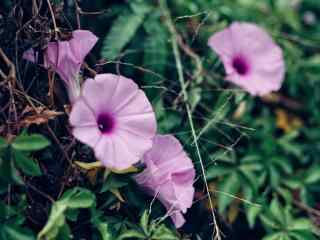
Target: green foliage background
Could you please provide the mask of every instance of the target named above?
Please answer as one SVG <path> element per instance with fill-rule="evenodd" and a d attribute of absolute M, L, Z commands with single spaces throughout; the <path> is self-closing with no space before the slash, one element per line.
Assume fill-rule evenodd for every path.
<path fill-rule="evenodd" d="M 87 60 L 88 64 L 98 72 L 111 72 L 120 73 L 135 80 L 146 92 L 152 103 L 157 114 L 159 132 L 175 134 L 182 142 L 197 168 L 196 193 L 195 203 L 186 216 L 188 222 L 180 231 L 176 231 L 168 218 L 163 218 L 165 211 L 157 201 L 149 211 L 151 199 L 141 192 L 130 178 L 130 174 L 99 173 L 95 183 L 89 181 L 87 175 L 73 164 L 68 166 L 67 160 L 45 127 L 31 126 L 27 132 L 16 131 L 17 137 L 11 141 L 4 135 L 0 142 L 0 181 L 1 189 L 0 218 L 0 239 L 63 239 L 81 239 L 164 239 L 210 239 L 213 233 L 212 220 L 203 178 L 208 182 L 218 225 L 228 239 L 299 240 L 319 239 L 320 213 L 320 53 L 320 4 L 318 0 L 192 0 L 158 1 L 136 0 L 124 1 L 82 0 L 79 5 L 86 14 L 80 15 L 81 28 L 90 30 L 99 36 L 99 42 Z M 234 21 L 249 21 L 265 28 L 283 49 L 286 63 L 286 77 L 282 88 L 277 94 L 263 98 L 255 98 L 223 81 L 224 73 L 222 64 L 207 45 L 208 37 Z M 65 31 L 75 29 L 77 25 L 74 1 L 57 1 L 50 1 L 55 10 L 58 26 Z M 29 87 L 27 79 L 33 72 L 38 73 L 29 93 L 31 97 L 45 104 L 49 101 L 43 97 L 48 84 L 45 70 L 29 67 L 20 77 L 21 83 Z M 66 116 L 50 121 L 64 147 L 71 142 L 69 132 L 61 124 L 67 124 Z M 74 144 L 68 151 L 71 160 L 95 161 L 85 146 Z M 36 180 L 49 182 L 48 173 L 59 176 L 62 185 L 57 194 L 46 190 Z M 43 207 L 45 221 L 39 224 L 30 223 L 30 208 L 34 209 Z M 21 37 L 19 54 L 28 47 L 43 47 L 43 42 Z M 17 2 L 7 0 L 0 4 L 4 16 L 9 18 L 13 8 Z M 186 86 L 179 81 L 175 49 L 176 40 Z M 205 169 L 205 178 L 202 173 L 195 143 L 198 144 Z M 45 197 L 33 197 L 38 194 L 33 188 L 46 192 Z M 48 24 L 52 28 L 49 11 L 44 10 L 42 14 L 48 16 Z M 7 47 L 3 39 L 3 48 L 10 56 L 11 46 Z M 63 111 L 63 101 L 52 107 Z M 65 184 L 64 178 L 73 179 L 71 184 Z M 17 60 L 21 68 L 27 64 L 23 61 Z M 175 31 L 170 30 L 170 17 Z M 6 118 L 1 116 L 1 123 L 6 124 Z M 193 123 L 195 130 L 194 135 L 191 130 Z M 22 8 L 26 13 L 27 5 Z M 37 205 L 33 201 L 42 202 Z"/>

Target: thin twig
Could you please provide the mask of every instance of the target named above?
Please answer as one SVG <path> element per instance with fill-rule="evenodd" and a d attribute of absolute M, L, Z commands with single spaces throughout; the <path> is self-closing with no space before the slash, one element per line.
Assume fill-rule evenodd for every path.
<path fill-rule="evenodd" d="M 66 151 L 64 149 L 62 145 L 58 139 L 54 132 L 48 124 L 47 127 L 47 128 L 49 132 L 53 138 L 54 140 L 61 150 L 64 156 L 67 160 L 69 163 L 71 167 L 72 163 L 72 162 Z"/>
<path fill-rule="evenodd" d="M 232 97 L 234 95 L 230 95 L 226 101 L 227 102 L 223 103 L 221 107 L 218 108 L 216 112 L 214 117 L 210 120 L 207 123 L 202 129 L 196 137 L 195 141 L 197 141 L 211 126 L 213 124 L 217 122 L 217 119 L 219 119 L 219 115 L 221 111 L 222 112 L 229 102 L 229 101 Z M 194 144 L 193 142 L 192 144 Z"/>
<path fill-rule="evenodd" d="M 320 217 L 320 211 L 312 208 L 299 201 L 295 200 L 293 200 L 293 202 L 296 206 L 310 214 L 315 216 Z"/>
<path fill-rule="evenodd" d="M 51 5 L 50 0 L 47 0 L 48 7 L 51 15 L 54 27 L 55 40 L 58 40 L 58 35 L 57 33 L 59 32 L 59 28 L 58 28 L 55 20 L 55 16 Z"/>
<path fill-rule="evenodd" d="M 17 122 L 18 116 L 17 118 L 17 113 L 14 95 L 13 90 L 15 88 L 16 80 L 16 70 L 14 65 L 9 59 L 1 48 L 0 49 L 0 56 L 9 69 L 9 72 L 5 80 L 7 80 L 10 97 L 9 113 L 10 117 L 12 112 L 14 116 L 14 122 Z M 8 131 L 10 134 L 11 130 L 10 128 L 11 124 L 10 123 L 8 126 Z"/>
<path fill-rule="evenodd" d="M 7 75 L 5 75 L 3 71 L 0 69 L 0 75 L 2 79 L 6 80 L 7 79 Z"/>
<path fill-rule="evenodd" d="M 26 183 L 27 187 L 31 188 L 33 190 L 42 196 L 47 199 L 52 203 L 56 202 L 55 201 L 52 197 L 45 193 L 41 191 L 34 186 L 29 183 Z"/>
<path fill-rule="evenodd" d="M 302 103 L 288 97 L 282 95 L 278 93 L 271 93 L 262 97 L 261 98 L 262 101 L 267 103 L 280 104 L 291 110 L 300 111 L 298 110 L 303 110 L 304 106 Z"/>
<path fill-rule="evenodd" d="M 77 0 L 74 0 L 74 2 L 76 10 L 76 15 L 77 25 L 78 29 L 82 29 L 81 28 L 80 13 L 81 9 L 78 4 Z"/>
<path fill-rule="evenodd" d="M 201 83 L 203 78 L 202 77 L 203 68 L 201 59 L 200 58 L 189 46 L 185 44 L 181 36 L 177 34 L 176 33 L 177 38 L 177 41 L 181 49 L 189 56 L 194 60 L 195 64 L 196 70 L 193 76 L 194 80 L 195 78 L 197 83 Z"/>
<path fill-rule="evenodd" d="M 88 70 L 88 72 L 92 75 L 90 76 L 95 77 L 97 74 L 97 72 L 93 69 L 91 67 L 90 68 L 88 64 L 84 62 L 83 64 L 82 64 L 84 68 Z"/>

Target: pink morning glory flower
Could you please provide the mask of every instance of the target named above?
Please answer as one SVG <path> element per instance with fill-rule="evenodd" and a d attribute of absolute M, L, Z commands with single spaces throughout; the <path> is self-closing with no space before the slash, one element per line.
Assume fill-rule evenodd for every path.
<path fill-rule="evenodd" d="M 134 81 L 119 75 L 109 74 L 99 74 L 93 79 L 88 79 L 84 82 L 81 94 L 74 104 L 71 111 L 69 120 L 73 128 L 73 134 L 79 141 L 88 145 L 93 148 L 96 158 L 101 161 L 104 166 L 118 170 L 123 170 L 131 166 L 141 160 L 145 152 L 152 147 L 152 140 L 156 133 L 156 121 L 154 112 L 151 105 L 143 91 L 138 88 Z"/>
<path fill-rule="evenodd" d="M 216 33 L 209 39 L 208 44 L 218 55 L 222 61 L 226 71 L 226 80 L 231 82 L 239 86 L 247 91 L 251 94 L 260 96 L 280 89 L 285 73 L 285 66 L 281 49 L 264 30 L 255 24 L 235 22 L 225 29 Z"/>
<path fill-rule="evenodd" d="M 177 228 L 181 227 L 184 224 L 185 220 L 182 213 L 186 213 L 187 209 L 191 207 L 193 201 L 194 191 L 193 183 L 195 176 L 195 172 L 193 164 L 190 158 L 188 157 L 179 141 L 173 135 L 157 135 L 154 139 L 152 149 L 144 155 L 143 160 L 146 165 L 146 169 L 141 173 L 135 176 L 136 182 L 140 185 L 151 195 L 158 198 L 167 210 L 169 215 Z"/>
<path fill-rule="evenodd" d="M 43 66 L 46 68 L 50 68 L 56 72 L 64 82 L 67 89 L 70 100 L 72 104 L 80 94 L 80 89 L 79 74 L 81 66 L 86 56 L 90 51 L 96 43 L 98 39 L 94 34 L 89 31 L 85 30 L 77 30 L 72 32 L 72 37 L 69 41 L 65 41 L 49 42 L 46 50 L 44 53 Z M 38 53 L 34 53 L 33 49 L 29 49 L 24 53 L 23 58 L 32 62 L 36 62 Z"/>

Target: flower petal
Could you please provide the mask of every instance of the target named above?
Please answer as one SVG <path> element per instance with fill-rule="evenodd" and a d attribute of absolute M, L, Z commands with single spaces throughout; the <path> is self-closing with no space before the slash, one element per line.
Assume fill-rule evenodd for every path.
<path fill-rule="evenodd" d="M 95 147 L 102 135 L 98 128 L 93 126 L 87 126 L 85 127 L 80 127 L 74 128 L 72 132 L 74 137 L 76 138 L 81 142 L 93 148 L 94 147 Z"/>
<path fill-rule="evenodd" d="M 97 74 L 94 79 L 87 79 L 84 84 L 81 98 L 78 99 L 80 107 L 75 104 L 76 110 L 84 108 L 85 104 L 91 112 L 90 118 L 76 121 L 74 118 L 81 116 L 80 112 L 71 116 L 72 124 L 84 125 L 83 121 L 91 125 L 94 120 L 96 125 L 101 116 L 112 116 L 112 129 L 108 133 L 101 131 L 102 137 L 94 148 L 95 156 L 107 167 L 118 170 L 122 170 L 128 168 L 142 159 L 143 155 L 152 147 L 152 140 L 156 133 L 156 119 L 152 107 L 147 98 L 144 94 L 132 80 L 124 77 L 112 74 Z M 99 123 L 100 129 L 103 124 Z"/>
<path fill-rule="evenodd" d="M 113 112 L 111 101 L 112 97 L 117 86 L 119 82 L 119 78 L 117 75 L 109 74 L 99 74 L 93 79 L 87 79 L 83 86 L 82 94 L 85 99 L 92 109 L 94 109 L 95 114 L 98 115 L 104 112 Z"/>
<path fill-rule="evenodd" d="M 145 154 L 144 161 L 147 167 L 144 171 L 136 176 L 135 179 L 139 185 L 146 189 L 148 193 L 158 198 L 160 202 L 164 205 L 172 219 L 176 227 L 180 227 L 184 224 L 184 219 L 181 213 L 185 213 L 189 207 L 191 207 L 193 201 L 194 191 L 193 183 L 195 175 L 195 171 L 192 162 L 184 151 L 181 145 L 177 139 L 170 135 L 157 135 L 153 140 L 153 148 Z"/>
<path fill-rule="evenodd" d="M 183 226 L 185 222 L 185 218 L 183 216 L 180 212 L 176 210 L 177 211 L 173 211 L 170 215 L 170 216 L 176 227 L 177 228 L 179 228 Z"/>
<path fill-rule="evenodd" d="M 116 111 L 117 116 L 121 117 L 131 115 L 146 113 L 153 113 L 153 110 L 151 105 L 146 96 L 144 92 L 140 90 L 137 90 L 136 94 L 131 98 L 130 99 L 130 104 L 126 104 L 121 106 L 122 107 L 118 107 Z"/>
<path fill-rule="evenodd" d="M 106 167 L 115 169 L 119 170 L 123 170 L 128 168 L 140 160 L 137 156 L 133 155 L 129 150 L 127 144 L 123 142 L 123 140 L 117 136 L 111 136 L 113 137 L 106 136 L 102 136 L 99 142 L 95 148 L 95 154 L 96 156 Z"/>
<path fill-rule="evenodd" d="M 97 127 L 97 123 L 96 118 L 92 110 L 86 103 L 83 98 L 79 98 L 79 100 L 75 102 L 75 103 L 72 108 L 72 110 L 70 114 L 69 119 L 70 124 L 74 127 L 80 127 L 93 126 Z"/>
<path fill-rule="evenodd" d="M 285 72 L 285 66 L 281 49 L 263 29 L 254 24 L 243 22 L 234 22 L 231 26 L 215 34 L 209 39 L 208 44 L 219 56 L 225 68 L 227 75 L 226 80 L 227 80 L 241 87 L 247 91 L 252 95 L 263 95 L 273 91 L 279 90 L 283 81 Z M 248 70 L 244 71 L 236 65 L 234 60 L 240 57 L 243 60 Z"/>
<path fill-rule="evenodd" d="M 70 47 L 76 59 L 77 59 L 82 63 L 85 58 L 87 55 L 92 49 L 98 40 L 98 38 L 91 32 L 87 30 L 75 30 L 77 31 L 73 31 L 72 35 L 73 37 L 70 41 Z"/>
<path fill-rule="evenodd" d="M 208 41 L 208 45 L 219 55 L 221 56 L 225 56 L 231 58 L 235 51 L 233 43 L 232 31 L 230 29 L 226 29 L 226 30 L 218 32 L 211 36 Z"/>
<path fill-rule="evenodd" d="M 129 131 L 119 130 L 117 133 L 117 135 L 127 147 L 128 151 L 136 158 L 140 160 L 141 160 L 145 152 L 149 150 L 152 146 L 152 135 L 149 135 L 149 137 L 141 135 L 138 135 Z"/>

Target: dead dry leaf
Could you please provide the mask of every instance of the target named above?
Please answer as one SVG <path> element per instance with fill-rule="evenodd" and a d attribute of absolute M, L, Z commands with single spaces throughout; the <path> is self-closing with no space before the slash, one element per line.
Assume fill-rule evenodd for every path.
<path fill-rule="evenodd" d="M 53 119 L 65 113 L 61 112 L 59 112 L 52 110 L 47 109 L 43 107 L 32 108 L 29 106 L 28 106 L 23 110 L 22 114 L 27 116 L 24 116 L 20 123 L 22 126 L 23 127 L 28 127 L 33 124 L 39 125 L 48 123 L 48 121 Z"/>
<path fill-rule="evenodd" d="M 277 108 L 275 111 L 276 117 L 276 126 L 280 129 L 281 129 L 286 133 L 288 133 L 295 130 L 300 128 L 303 126 L 303 122 L 302 119 L 295 115 L 288 113 L 286 110 Z"/>

